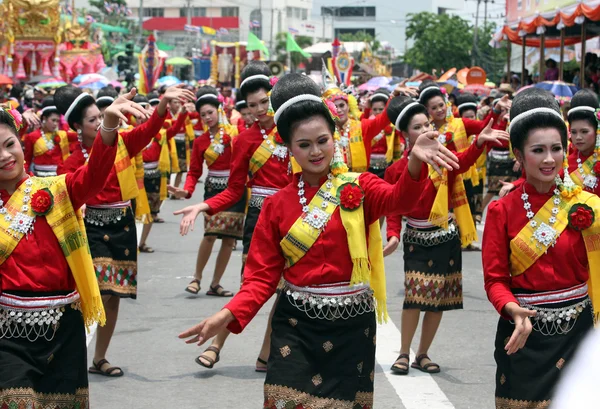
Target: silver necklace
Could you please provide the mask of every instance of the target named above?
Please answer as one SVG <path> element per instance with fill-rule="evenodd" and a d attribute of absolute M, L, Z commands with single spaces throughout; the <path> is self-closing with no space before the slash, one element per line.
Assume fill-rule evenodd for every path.
<path fill-rule="evenodd" d="M 277 144 L 275 145 L 271 140 L 265 130 L 259 125 L 260 131 L 264 140 L 265 140 L 270 149 L 275 157 L 282 161 L 286 159 L 288 154 L 288 149 L 283 145 Z"/>
<path fill-rule="evenodd" d="M 308 204 L 305 195 L 305 183 L 302 176 L 300 176 L 298 184 L 298 189 L 299 203 L 301 204 L 303 212 L 303 221 L 312 227 L 318 230 L 323 230 L 328 222 L 330 215 L 324 211 L 328 206 L 333 197 L 329 191 L 333 188 L 333 174 L 329 173 L 327 176 L 327 181 L 325 185 L 328 190 L 323 197 L 322 209 Z"/>
<path fill-rule="evenodd" d="M 523 206 L 526 211 L 526 216 L 529 220 L 530 226 L 535 229 L 531 241 L 536 241 L 536 247 L 539 249 L 544 249 L 547 251 L 548 247 L 555 245 L 559 235 L 557 231 L 552 227 L 556 221 L 556 217 L 559 212 L 559 206 L 561 202 L 560 193 L 558 187 L 554 189 L 553 207 L 548 222 L 540 222 L 538 226 L 538 221 L 534 220 L 535 213 L 531 209 L 531 205 L 528 199 L 529 197 L 525 190 L 525 185 L 523 185 L 523 194 L 520 196 L 523 201 Z"/>
<path fill-rule="evenodd" d="M 350 120 L 348 119 L 344 127 L 344 129 L 343 133 L 340 137 L 340 141 L 339 142 L 340 146 L 346 149 L 349 145 L 350 139 L 349 141 L 350 124 Z"/>
<path fill-rule="evenodd" d="M 25 183 L 26 187 L 23 192 L 24 193 L 21 210 L 13 216 L 8 213 L 8 210 L 4 207 L 4 203 L 2 199 L 0 199 L 0 215 L 3 215 L 6 222 L 10 222 L 8 229 L 26 235 L 30 234 L 34 230 L 35 215 L 31 216 L 27 214 L 30 208 L 31 194 L 31 187 L 33 183 L 31 179 L 28 179 Z"/>
<path fill-rule="evenodd" d="M 218 142 L 215 143 L 215 137 L 214 135 L 209 133 L 211 145 L 213 149 L 216 153 L 220 155 L 224 153 L 225 149 L 223 142 L 224 135 L 224 131 L 223 127 L 219 127 L 219 138 Z"/>
<path fill-rule="evenodd" d="M 44 129 L 40 129 L 40 133 L 42 138 L 45 142 L 45 144 L 48 150 L 50 151 L 54 149 L 55 145 L 53 140 L 52 137 L 48 138 L 46 136 L 43 130 Z"/>
<path fill-rule="evenodd" d="M 598 185 L 598 178 L 593 170 L 593 166 L 590 174 L 586 174 L 583 165 L 582 161 L 580 157 L 580 152 L 578 152 L 577 162 L 578 172 L 582 178 L 584 187 L 589 188 L 587 189 L 594 190 Z M 597 162 L 598 156 L 597 152 L 594 150 L 593 159 L 594 164 Z"/>

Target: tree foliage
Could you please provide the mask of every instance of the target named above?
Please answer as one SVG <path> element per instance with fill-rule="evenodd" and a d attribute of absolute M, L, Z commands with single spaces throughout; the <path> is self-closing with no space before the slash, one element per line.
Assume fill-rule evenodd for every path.
<path fill-rule="evenodd" d="M 276 46 L 275 44 L 276 59 L 283 64 L 287 63 L 287 32 L 281 32 L 276 35 Z M 312 45 L 313 41 L 312 37 L 297 35 L 295 38 L 296 43 L 303 49 Z M 294 69 L 301 63 L 308 60 L 298 52 L 291 52 L 291 62 Z"/>
<path fill-rule="evenodd" d="M 503 42 L 501 48 L 495 48 L 490 46 L 489 43 L 492 36 L 496 29 L 496 24 L 492 22 L 479 28 L 476 47 L 474 51 L 475 59 L 475 64 L 479 66 L 485 70 L 487 74 L 488 80 L 498 83 L 504 74 L 507 57 L 507 43 Z"/>
<path fill-rule="evenodd" d="M 379 40 L 378 40 L 368 33 L 364 31 L 359 31 L 355 33 L 344 33 L 339 36 L 339 40 L 342 42 L 367 42 L 370 46 L 373 53 L 378 52 L 381 48 L 381 44 Z"/>
<path fill-rule="evenodd" d="M 103 0 L 89 0 L 89 5 L 95 9 L 90 11 L 90 13 L 97 21 L 102 23 L 126 28 L 133 32 L 137 31 L 138 23 L 138 19 L 132 18 L 121 12 L 110 12 L 104 7 L 105 1 Z M 108 3 L 120 6 L 127 7 L 127 0 L 108 0 Z"/>
<path fill-rule="evenodd" d="M 435 69 L 439 72 L 443 69 L 448 69 L 452 67 L 462 67 L 469 66 L 471 62 L 470 54 L 473 39 L 471 27 L 467 21 L 459 17 L 446 14 L 437 14 L 426 12 L 415 14 L 408 14 L 406 33 L 406 38 L 414 40 L 412 47 L 407 50 L 404 57 L 406 63 L 424 72 L 431 72 Z"/>

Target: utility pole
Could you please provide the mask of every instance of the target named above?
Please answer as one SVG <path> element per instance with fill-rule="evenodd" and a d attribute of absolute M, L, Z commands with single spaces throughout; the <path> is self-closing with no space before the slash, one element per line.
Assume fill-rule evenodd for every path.
<path fill-rule="evenodd" d="M 475 66 L 475 56 L 477 47 L 478 27 L 479 12 L 479 8 L 481 1 L 482 0 L 477 0 L 476 17 L 474 31 L 473 44 L 471 60 L 471 66 Z"/>
<path fill-rule="evenodd" d="M 487 8 L 489 0 L 484 0 L 484 30 L 487 26 L 488 8 Z"/>
<path fill-rule="evenodd" d="M 139 12 L 138 10 L 139 16 L 139 30 L 140 44 L 144 43 L 143 42 L 143 12 L 144 8 L 143 4 L 143 0 L 139 0 Z"/>
<path fill-rule="evenodd" d="M 272 56 L 276 55 L 275 51 L 274 38 L 275 35 L 274 30 L 274 22 L 275 8 L 275 4 L 274 0 L 272 0 L 271 9 L 271 27 L 270 44 L 269 48 Z"/>

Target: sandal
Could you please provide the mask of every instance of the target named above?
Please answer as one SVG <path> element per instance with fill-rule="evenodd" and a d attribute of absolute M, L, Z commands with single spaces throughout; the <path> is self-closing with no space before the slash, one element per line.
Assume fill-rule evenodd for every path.
<path fill-rule="evenodd" d="M 399 375 L 407 375 L 409 372 L 409 363 L 410 359 L 409 354 L 400 354 L 396 361 L 394 363 L 391 367 L 391 371 Z M 401 360 L 402 359 L 406 359 L 406 363 L 402 362 L 397 362 Z"/>
<path fill-rule="evenodd" d="M 139 246 L 139 251 L 142 253 L 154 253 L 155 251 L 150 247 L 144 244 Z"/>
<path fill-rule="evenodd" d="M 464 251 L 473 252 L 481 251 L 481 248 L 478 246 L 473 244 L 469 244 L 463 249 Z"/>
<path fill-rule="evenodd" d="M 257 357 L 257 362 L 259 362 L 261 364 L 265 365 L 265 367 L 260 367 L 257 365 L 256 364 L 255 371 L 255 372 L 264 373 L 268 372 L 267 371 L 267 369 L 266 365 L 268 364 L 267 361 L 264 360 L 259 357 L 258 359 Z"/>
<path fill-rule="evenodd" d="M 412 364 L 411 367 L 419 370 L 423 372 L 431 374 L 440 372 L 440 366 L 434 362 L 430 362 L 422 366 L 421 365 L 422 360 L 426 359 L 430 360 L 430 359 L 427 354 L 420 354 Z M 429 368 L 432 368 L 433 366 L 434 368 L 430 370 Z"/>
<path fill-rule="evenodd" d="M 93 366 L 88 369 L 88 372 L 92 374 L 97 374 L 109 377 L 120 377 L 124 375 L 124 373 L 121 368 L 117 367 L 111 367 L 109 363 L 106 359 L 102 359 L 97 363 L 93 361 Z M 101 368 L 108 363 L 109 367 L 104 372 Z"/>
<path fill-rule="evenodd" d="M 200 280 L 196 279 L 193 279 L 188 285 L 185 290 L 187 292 L 196 295 L 199 293 L 200 289 Z"/>
<path fill-rule="evenodd" d="M 218 285 L 214 287 L 211 286 L 209 291 L 205 295 L 211 296 L 228 297 L 232 297 L 234 294 L 230 291 L 224 289 L 221 285 Z"/>
<path fill-rule="evenodd" d="M 156 223 L 163 223 L 165 222 L 164 219 L 156 217 L 157 218 L 154 218 L 153 222 Z"/>
<path fill-rule="evenodd" d="M 220 358 L 220 349 L 214 346 L 209 346 L 204 352 L 204 353 L 199 356 L 195 359 L 196 363 L 206 368 L 211 369 L 213 368 L 215 364 L 219 362 Z M 213 360 L 213 359 L 206 355 L 204 354 L 207 352 L 214 352 L 216 355 L 216 359 Z M 203 362 L 202 363 L 202 359 L 208 362 L 210 363 L 208 365 Z"/>

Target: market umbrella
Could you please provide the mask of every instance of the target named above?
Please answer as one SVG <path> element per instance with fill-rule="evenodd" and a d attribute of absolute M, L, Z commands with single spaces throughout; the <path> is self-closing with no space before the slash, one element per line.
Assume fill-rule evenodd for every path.
<path fill-rule="evenodd" d="M 79 88 L 87 88 L 93 90 L 98 90 L 105 87 L 110 83 L 106 81 L 92 81 L 94 80 L 90 81 L 83 82 L 79 84 L 78 85 Z"/>
<path fill-rule="evenodd" d="M 491 88 L 485 86 L 480 84 L 470 84 L 468 85 L 467 85 L 463 88 L 462 92 L 466 92 L 474 94 L 478 96 L 488 96 L 491 92 Z"/>
<path fill-rule="evenodd" d="M 165 64 L 168 65 L 188 66 L 193 64 L 191 61 L 185 58 L 179 57 L 174 57 L 166 60 Z"/>
<path fill-rule="evenodd" d="M 48 79 L 52 78 L 52 76 L 50 75 L 36 75 L 28 80 L 27 83 L 30 84 L 36 84 Z"/>
<path fill-rule="evenodd" d="M 535 84 L 535 87 L 547 90 L 554 94 L 557 100 L 562 101 L 570 101 L 573 95 L 577 92 L 578 88 L 573 84 L 560 81 L 546 81 Z"/>
<path fill-rule="evenodd" d="M 457 70 L 455 67 L 454 67 L 442 74 L 438 80 L 438 82 L 447 82 L 455 73 L 456 75 Z"/>
<path fill-rule="evenodd" d="M 0 85 L 2 85 L 13 84 L 13 80 L 7 76 L 5 75 L 1 75 L 0 73 Z"/>
<path fill-rule="evenodd" d="M 165 76 L 159 79 L 158 78 L 157 85 L 160 86 L 167 86 L 167 87 L 179 84 L 181 83 L 181 80 L 176 77 L 172 76 Z"/>
<path fill-rule="evenodd" d="M 68 85 L 65 81 L 60 78 L 55 78 L 51 77 L 49 78 L 39 82 L 36 87 L 43 88 L 57 88 Z"/>
<path fill-rule="evenodd" d="M 94 73 L 89 73 L 91 74 L 83 74 L 79 75 L 72 80 L 73 84 L 80 84 L 83 82 L 101 81 L 110 82 L 109 79 L 102 75 Z"/>

